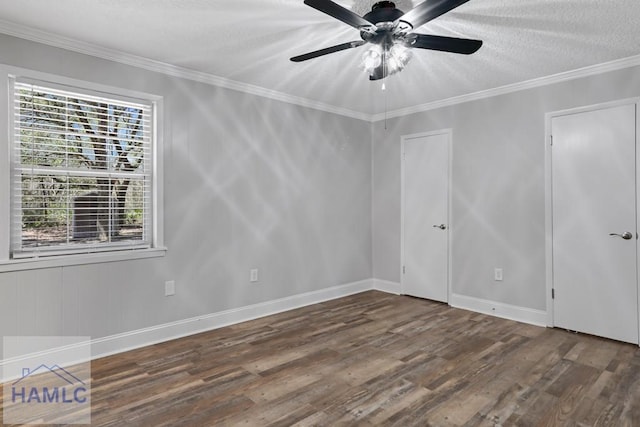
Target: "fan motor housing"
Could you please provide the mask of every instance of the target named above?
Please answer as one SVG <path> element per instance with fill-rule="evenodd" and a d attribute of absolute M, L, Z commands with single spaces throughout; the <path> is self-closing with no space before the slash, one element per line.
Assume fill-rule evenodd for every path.
<path fill-rule="evenodd" d="M 373 5 L 372 10 L 363 16 L 364 19 L 376 25 L 383 22 L 392 22 L 404 15 L 404 12 L 396 8 L 394 3 L 390 1 L 381 1 Z"/>
<path fill-rule="evenodd" d="M 404 15 L 404 12 L 396 8 L 394 3 L 390 1 L 381 1 L 374 4 L 371 11 L 363 16 L 364 19 L 372 23 L 378 27 L 377 31 L 373 33 L 362 30 L 360 34 L 362 39 L 368 42 L 376 44 L 382 44 L 391 41 L 390 34 L 394 27 L 394 22 Z"/>

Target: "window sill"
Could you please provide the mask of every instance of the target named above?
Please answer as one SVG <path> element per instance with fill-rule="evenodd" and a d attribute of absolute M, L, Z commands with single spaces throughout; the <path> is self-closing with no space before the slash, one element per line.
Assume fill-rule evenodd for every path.
<path fill-rule="evenodd" d="M 0 273 L 6 272 L 30 270 L 60 267 L 124 261 L 161 257 L 165 256 L 167 248 L 161 248 L 143 249 L 89 254 L 67 255 L 0 261 Z"/>

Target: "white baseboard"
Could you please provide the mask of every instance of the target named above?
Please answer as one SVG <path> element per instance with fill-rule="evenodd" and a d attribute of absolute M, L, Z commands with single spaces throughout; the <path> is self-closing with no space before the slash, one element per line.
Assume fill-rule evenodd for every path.
<path fill-rule="evenodd" d="M 91 340 L 92 358 L 95 359 L 199 333 L 204 332 L 290 310 L 347 296 L 373 289 L 398 295 L 402 293 L 400 283 L 374 279 L 360 281 L 247 306 L 164 324 Z M 542 326 L 546 325 L 546 312 L 528 309 L 460 295 L 453 294 L 450 302 L 451 306 L 467 309 L 487 314 Z"/>
<path fill-rule="evenodd" d="M 547 326 L 547 312 L 543 311 L 501 303 L 489 300 L 466 296 L 452 293 L 448 304 L 452 307 L 464 309 L 480 313 L 534 325 L 539 326 Z M 397 295 L 402 295 L 402 288 L 400 283 L 377 279 L 372 279 L 373 285 L 373 289 Z"/>
<path fill-rule="evenodd" d="M 397 295 L 401 295 L 402 293 L 401 284 L 397 282 L 393 282 L 379 279 L 372 279 L 373 285 L 373 289 L 380 291 Z"/>
<path fill-rule="evenodd" d="M 92 354 L 95 359 L 126 351 L 199 333 L 204 332 L 290 310 L 351 295 L 373 289 L 372 281 L 369 279 L 338 286 L 247 306 L 159 325 L 129 332 L 92 340 Z"/>
<path fill-rule="evenodd" d="M 511 305 L 483 299 L 456 294 L 452 294 L 449 302 L 450 306 L 490 315 L 498 317 L 544 327 L 547 325 L 547 315 L 546 311 L 538 310 Z"/>
<path fill-rule="evenodd" d="M 163 342 L 279 313 L 298 308 L 371 290 L 376 290 L 398 295 L 402 294 L 400 283 L 376 279 L 368 279 L 360 281 L 238 308 L 163 324 L 91 340 L 91 359 L 96 359 Z M 453 307 L 459 308 L 540 326 L 546 326 L 546 312 L 456 294 L 452 294 L 449 304 Z M 0 360 L 0 368 L 10 362 L 30 360 L 31 354 L 17 358 Z M 46 353 L 56 354 L 59 350 L 55 348 Z M 10 378 L 2 378 L 3 383 Z"/>
<path fill-rule="evenodd" d="M 274 314 L 363 292 L 374 289 L 372 279 L 360 281 L 256 304 L 191 318 L 95 339 L 90 340 L 91 359 L 96 359 L 163 342 L 243 322 Z M 32 359 L 32 355 L 27 354 L 22 356 L 0 361 L 0 368 L 11 363 L 24 362 L 26 366 L 31 366 L 27 362 Z M 54 348 L 45 353 L 55 355 L 60 349 Z M 9 377 L 5 378 L 1 374 L 2 382 L 9 381 Z"/>

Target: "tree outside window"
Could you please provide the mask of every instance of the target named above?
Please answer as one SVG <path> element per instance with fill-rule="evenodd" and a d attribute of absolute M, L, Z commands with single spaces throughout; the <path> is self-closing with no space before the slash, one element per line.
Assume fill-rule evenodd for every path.
<path fill-rule="evenodd" d="M 14 93 L 15 142 L 14 195 L 15 226 L 19 227 L 20 241 L 13 243 L 14 252 L 28 252 L 36 248 L 56 249 L 83 246 L 149 242 L 150 202 L 151 110 L 150 106 L 67 92 L 30 84 L 16 83 Z"/>

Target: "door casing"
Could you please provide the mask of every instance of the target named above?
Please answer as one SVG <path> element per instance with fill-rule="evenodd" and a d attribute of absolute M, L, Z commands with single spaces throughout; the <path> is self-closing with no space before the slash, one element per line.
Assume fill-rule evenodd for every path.
<path fill-rule="evenodd" d="M 547 113 L 545 117 L 545 230 L 546 298 L 547 326 L 555 327 L 552 291 L 553 289 L 553 209 L 552 196 L 552 118 L 565 115 L 581 113 L 627 105 L 636 105 L 636 146 L 638 147 L 638 138 L 640 134 L 640 97 L 614 101 Z M 636 223 L 639 223 L 640 209 L 640 149 L 636 149 L 636 217 Z M 640 254 L 637 249 L 636 265 L 640 267 Z M 638 307 L 640 307 L 640 292 L 638 294 Z M 636 286 L 640 285 L 636 275 Z M 640 315 L 638 321 L 640 329 Z M 635 244 L 638 245 L 638 239 Z"/>
<path fill-rule="evenodd" d="M 453 226 L 451 218 L 452 206 L 452 176 L 453 154 L 453 131 L 449 127 L 441 130 L 405 135 L 401 136 L 401 146 L 400 148 L 401 158 L 401 252 L 400 275 L 401 291 L 404 295 L 403 278 L 403 267 L 405 264 L 405 201 L 405 177 L 404 162 L 405 142 L 412 139 L 441 135 L 446 135 L 448 138 L 448 163 L 447 168 L 448 172 L 447 181 L 448 188 L 447 195 L 447 216 L 446 220 L 447 230 L 447 303 L 451 302 L 452 288 L 451 282 L 452 274 L 452 242 Z M 428 224 L 429 228 L 433 225 Z"/>

